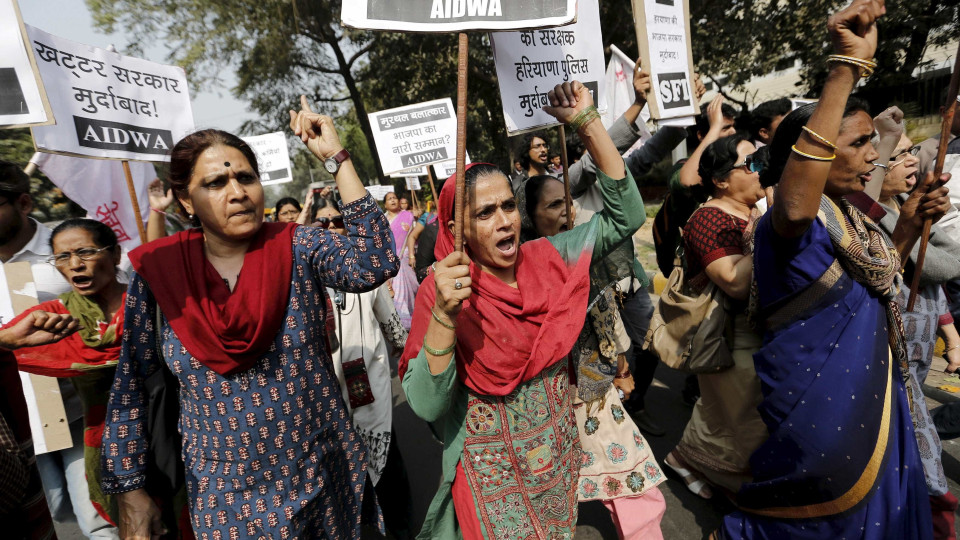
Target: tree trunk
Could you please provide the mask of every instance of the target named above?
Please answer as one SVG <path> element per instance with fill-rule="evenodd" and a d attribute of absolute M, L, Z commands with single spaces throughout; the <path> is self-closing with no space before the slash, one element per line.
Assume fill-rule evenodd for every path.
<path fill-rule="evenodd" d="M 909 37 L 909 42 L 904 55 L 904 62 L 898 71 L 905 79 L 912 78 L 912 73 L 922 59 L 926 44 L 930 31 L 930 22 L 936 13 L 938 2 L 931 0 Z"/>
<path fill-rule="evenodd" d="M 328 39 L 327 42 L 331 47 L 337 60 L 343 78 L 354 106 L 363 133 L 369 145 L 378 176 L 375 183 L 379 183 L 384 176 L 375 141 L 360 91 L 354 78 L 351 71 L 351 67 L 338 43 L 335 39 Z M 332 35 L 325 32 L 324 36 Z"/>

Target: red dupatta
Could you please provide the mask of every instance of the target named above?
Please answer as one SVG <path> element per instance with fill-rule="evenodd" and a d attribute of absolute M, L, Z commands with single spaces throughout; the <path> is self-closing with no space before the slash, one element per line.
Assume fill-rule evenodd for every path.
<path fill-rule="evenodd" d="M 293 224 L 264 223 L 253 239 L 244 259 L 243 267 L 232 293 L 204 254 L 204 239 L 201 229 L 192 229 L 149 243 L 131 252 L 130 257 L 134 270 L 147 282 L 162 312 L 185 347 L 198 361 L 219 374 L 226 376 L 248 369 L 266 353 L 281 328 L 289 301 L 293 260 L 293 238 L 297 226 Z"/>
<path fill-rule="evenodd" d="M 78 331 L 55 343 L 40 346 L 19 348 L 14 352 L 19 370 L 39 375 L 60 378 L 74 377 L 86 374 L 100 367 L 117 364 L 120 356 L 121 339 L 124 319 L 124 309 L 121 307 L 108 325 L 116 328 L 116 338 L 112 344 L 96 348 L 87 346 L 83 341 Z M 59 299 L 45 302 L 26 310 L 3 327 L 8 328 L 16 324 L 31 313 L 38 310 L 53 313 L 66 315 L 71 313 Z"/>
<path fill-rule="evenodd" d="M 566 357 L 580 334 L 589 297 L 589 270 L 592 251 L 587 249 L 569 265 L 548 240 L 543 238 L 520 245 L 515 267 L 517 286 L 512 287 L 471 263 L 470 268 L 474 294 L 465 303 L 457 321 L 456 357 L 458 377 L 467 387 L 478 394 L 494 396 L 507 396 L 520 385 Z M 399 367 L 401 381 L 411 359 L 419 354 L 431 316 L 436 294 L 432 273 L 421 285 L 416 300 L 412 326 Z M 454 251 L 454 237 L 446 224 L 452 220 L 456 179 L 454 175 L 447 181 L 441 191 L 438 207 L 439 224 L 435 255 L 439 261 Z"/>

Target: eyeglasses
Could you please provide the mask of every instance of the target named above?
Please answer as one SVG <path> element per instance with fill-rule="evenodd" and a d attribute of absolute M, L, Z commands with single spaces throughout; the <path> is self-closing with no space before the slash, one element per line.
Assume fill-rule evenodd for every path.
<path fill-rule="evenodd" d="M 116 245 L 112 245 L 100 248 L 81 248 L 71 252 L 65 252 L 53 255 L 48 257 L 47 262 L 55 266 L 60 267 L 68 265 L 75 254 L 82 261 L 89 261 L 97 257 L 102 252 L 116 247 Z"/>
<path fill-rule="evenodd" d="M 757 173 L 761 172 L 763 168 L 763 164 L 759 161 L 754 159 L 754 155 L 750 155 L 745 158 L 743 162 L 732 165 L 731 171 L 738 168 L 745 168 L 746 172 Z"/>
<path fill-rule="evenodd" d="M 316 221 L 315 225 L 325 229 L 334 228 L 344 228 L 344 222 L 342 216 L 337 216 L 332 218 L 328 217 L 319 217 Z"/>
<path fill-rule="evenodd" d="M 903 150 L 891 157 L 889 161 L 894 163 L 887 165 L 880 163 L 874 163 L 874 166 L 881 168 L 888 172 L 891 170 L 904 163 L 909 156 L 916 156 L 916 154 L 919 150 L 919 146 L 915 146 L 911 148 Z"/>

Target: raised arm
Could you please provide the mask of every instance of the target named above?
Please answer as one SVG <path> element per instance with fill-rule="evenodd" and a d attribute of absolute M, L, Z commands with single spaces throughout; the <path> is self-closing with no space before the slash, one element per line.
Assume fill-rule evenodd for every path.
<path fill-rule="evenodd" d="M 879 140 L 876 149 L 879 156 L 876 162 L 877 166 L 871 175 L 871 180 L 865 185 L 865 193 L 875 200 L 879 200 L 889 162 L 904 132 L 903 118 L 905 113 L 894 105 L 884 111 L 874 119 L 874 124 L 879 136 Z"/>
<path fill-rule="evenodd" d="M 723 96 L 718 94 L 707 107 L 707 113 L 710 126 L 708 132 L 703 138 L 695 150 L 681 168 L 679 172 L 680 183 L 684 186 L 690 187 L 701 183 L 701 179 L 698 172 L 699 164 L 702 155 L 708 146 L 719 139 L 723 130 L 724 118 L 722 109 L 723 103 Z"/>
<path fill-rule="evenodd" d="M 835 153 L 805 130 L 795 145 L 796 151 L 789 157 L 775 194 L 775 203 L 772 209 L 772 226 L 781 237 L 795 238 L 803 234 L 816 217 L 832 162 L 803 157 L 800 153 L 828 158 Z M 852 4 L 830 17 L 828 27 L 835 54 L 866 60 L 873 58 L 877 45 L 877 18 L 885 13 L 884 0 L 855 0 Z M 860 67 L 848 63 L 832 62 L 818 104 L 807 124 L 809 129 L 828 141 L 837 141 L 844 111 L 850 94 L 861 76 Z"/>

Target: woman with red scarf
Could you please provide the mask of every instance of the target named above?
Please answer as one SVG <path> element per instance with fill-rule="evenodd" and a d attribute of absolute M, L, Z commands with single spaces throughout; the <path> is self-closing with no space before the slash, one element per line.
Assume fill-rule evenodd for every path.
<path fill-rule="evenodd" d="M 117 280 L 117 267 L 120 262 L 121 252 L 115 233 L 103 223 L 89 219 L 72 219 L 59 224 L 51 234 L 51 248 L 54 254 L 50 260 L 74 289 L 62 295 L 58 299 L 45 302 L 24 311 L 0 330 L 0 347 L 13 351 L 21 371 L 52 377 L 70 378 L 81 400 L 84 414 L 84 459 L 91 500 L 99 513 L 112 524 L 116 525 L 118 513 L 115 499 L 102 493 L 99 486 L 101 441 L 108 394 L 120 354 L 119 337 L 123 327 L 123 305 L 126 287 Z"/>
<path fill-rule="evenodd" d="M 361 183 L 329 117 L 314 114 L 302 96 L 300 113 L 290 112 L 292 130 L 335 176 L 343 202 L 342 213 L 347 235 L 336 235 L 323 228 L 263 222 L 264 199 L 255 153 L 242 139 L 223 131 L 205 130 L 186 136 L 171 150 L 170 179 L 176 199 L 198 227 L 151 243 L 130 253 L 135 273 L 130 282 L 120 360 L 109 403 L 104 436 L 104 491 L 119 495 L 121 536 L 139 538 L 163 533 L 159 513 L 146 491 L 148 481 L 146 424 L 148 397 L 144 381 L 160 370 L 169 369 L 179 382 L 179 422 L 191 523 L 198 538 L 359 538 L 362 521 L 383 525 L 366 473 L 366 448 L 349 417 L 325 340 L 326 286 L 356 293 L 372 290 L 398 272 L 388 221 Z"/>
<path fill-rule="evenodd" d="M 99 488 L 101 439 L 108 395 L 120 353 L 119 336 L 123 326 L 123 304 L 126 287 L 117 281 L 117 267 L 120 262 L 121 253 L 115 233 L 101 222 L 89 219 L 72 219 L 59 224 L 51 234 L 52 262 L 74 290 L 61 295 L 58 299 L 45 302 L 24 311 L 0 330 L 0 348 L 13 351 L 19 370 L 40 375 L 70 379 L 76 388 L 83 407 L 84 433 L 84 460 L 91 501 L 98 512 L 111 524 L 116 525 L 118 513 L 115 499 L 103 493 Z"/>
<path fill-rule="evenodd" d="M 552 538 L 572 538 L 577 518 L 577 480 L 581 459 L 571 399 L 567 357 L 583 326 L 590 288 L 589 273 L 591 258 L 604 256 L 639 229 L 644 217 L 639 193 L 620 156 L 600 122 L 588 90 L 579 81 L 558 86 L 550 92 L 551 106 L 544 109 L 576 130 L 598 165 L 598 179 L 608 211 L 570 231 L 520 245 L 521 218 L 508 178 L 493 165 L 473 165 L 465 174 L 464 252 L 454 252 L 453 233 L 455 181 L 447 181 L 439 200 L 440 229 L 435 250 L 438 262 L 418 293 L 413 324 L 399 371 L 408 402 L 418 416 L 437 425 L 444 438 L 442 469 L 444 481 L 428 512 L 420 538 Z"/>

